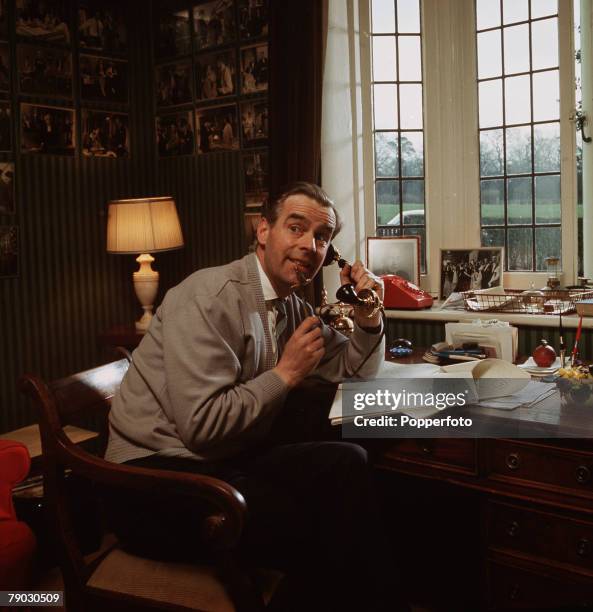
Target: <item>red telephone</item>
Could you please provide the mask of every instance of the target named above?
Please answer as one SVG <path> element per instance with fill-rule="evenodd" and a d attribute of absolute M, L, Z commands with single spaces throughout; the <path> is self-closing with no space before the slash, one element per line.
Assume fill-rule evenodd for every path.
<path fill-rule="evenodd" d="M 410 309 L 417 309 L 428 308 L 433 305 L 433 298 L 429 294 L 410 282 L 397 275 L 391 275 L 381 275 L 385 287 L 383 303 L 385 308 Z"/>

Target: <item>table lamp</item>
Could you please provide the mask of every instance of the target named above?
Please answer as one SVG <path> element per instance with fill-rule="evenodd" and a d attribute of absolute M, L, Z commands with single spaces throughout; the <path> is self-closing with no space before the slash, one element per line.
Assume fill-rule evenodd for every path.
<path fill-rule="evenodd" d="M 137 331 L 144 333 L 149 327 L 153 314 L 153 307 L 158 288 L 159 272 L 152 269 L 151 264 L 155 259 L 148 253 L 172 250 L 184 247 L 183 238 L 174 200 L 169 196 L 161 197 L 114 200 L 109 202 L 107 229 L 107 252 L 119 254 L 139 254 L 136 260 L 140 265 L 138 270 L 133 273 L 134 289 L 144 311 L 143 316 L 135 323 Z"/>

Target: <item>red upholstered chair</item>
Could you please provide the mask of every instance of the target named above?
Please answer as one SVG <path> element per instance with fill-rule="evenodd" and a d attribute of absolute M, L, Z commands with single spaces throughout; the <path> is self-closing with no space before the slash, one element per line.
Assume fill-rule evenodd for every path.
<path fill-rule="evenodd" d="M 30 465 L 29 453 L 26 446 L 19 442 L 7 440 L 0 440 L 0 590 L 19 589 L 24 589 L 30 586 L 36 542 L 34 535 L 26 523 L 17 520 L 12 500 L 12 490 L 15 485 L 25 479 L 28 473 Z"/>

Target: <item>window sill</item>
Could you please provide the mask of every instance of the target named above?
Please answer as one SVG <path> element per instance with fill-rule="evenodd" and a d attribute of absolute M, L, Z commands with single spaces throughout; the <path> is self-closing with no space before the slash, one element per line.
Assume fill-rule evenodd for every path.
<path fill-rule="evenodd" d="M 495 319 L 508 322 L 518 326 L 529 326 L 559 328 L 559 317 L 551 315 L 536 315 L 488 312 L 477 313 L 468 311 L 450 310 L 439 310 L 442 302 L 436 301 L 433 307 L 421 310 L 408 310 L 386 309 L 385 314 L 386 318 L 391 319 L 425 321 L 466 321 L 478 319 Z M 579 317 L 575 314 L 562 316 L 563 328 L 574 328 L 578 327 Z M 582 327 L 586 329 L 593 329 L 593 317 L 584 317 Z"/>

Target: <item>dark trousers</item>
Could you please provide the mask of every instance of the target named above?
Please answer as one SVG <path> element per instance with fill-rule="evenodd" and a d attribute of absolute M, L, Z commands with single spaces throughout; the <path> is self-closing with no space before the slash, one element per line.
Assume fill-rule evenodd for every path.
<path fill-rule="evenodd" d="M 241 544 L 241 550 L 252 564 L 283 570 L 288 573 L 287 609 L 298 611 L 331 610 L 399 610 L 400 592 L 397 573 L 392 561 L 396 552 L 387 550 L 386 534 L 377 513 L 366 450 L 358 445 L 344 442 L 304 442 L 278 446 L 229 460 L 212 463 L 152 456 L 130 461 L 129 465 L 196 473 L 217 477 L 233 485 L 247 499 L 248 517 Z M 144 499 L 111 497 L 113 527 L 122 542 L 139 553 L 162 557 L 199 560 L 198 531 L 200 521 L 196 519 L 196 508 L 184 503 L 148 505 Z"/>

